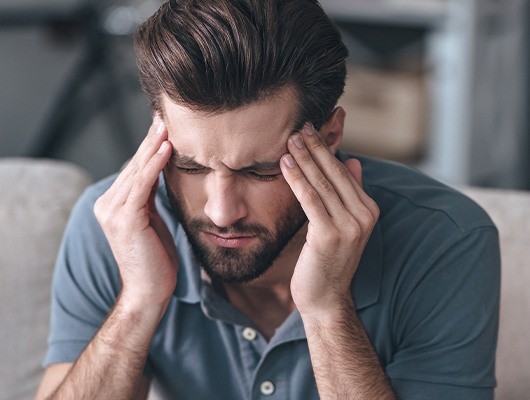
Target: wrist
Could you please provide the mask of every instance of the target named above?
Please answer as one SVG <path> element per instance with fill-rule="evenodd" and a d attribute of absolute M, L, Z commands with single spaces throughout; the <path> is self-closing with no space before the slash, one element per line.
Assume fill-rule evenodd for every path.
<path fill-rule="evenodd" d="M 298 310 L 305 325 L 312 324 L 331 326 L 338 324 L 342 324 L 345 320 L 350 321 L 353 319 L 358 319 L 353 300 L 351 296 L 338 298 L 332 300 L 328 300 L 325 304 L 319 303 L 321 304 L 311 307 L 304 307 Z"/>
<path fill-rule="evenodd" d="M 136 291 L 131 291 L 123 288 L 116 302 L 116 309 L 122 318 L 148 323 L 154 321 L 159 322 L 167 309 L 171 296 L 160 297 Z"/>
<path fill-rule="evenodd" d="M 106 321 L 99 331 L 93 343 L 102 353 L 111 354 L 128 354 L 133 355 L 139 360 L 145 360 L 153 336 L 165 311 L 165 307 L 144 307 L 138 302 L 128 301 L 129 297 L 120 293 L 114 307 L 108 316 Z"/>

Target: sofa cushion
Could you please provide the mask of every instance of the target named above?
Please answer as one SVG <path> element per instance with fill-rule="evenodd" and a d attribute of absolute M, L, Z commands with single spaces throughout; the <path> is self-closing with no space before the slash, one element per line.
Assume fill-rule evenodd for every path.
<path fill-rule="evenodd" d="M 76 166 L 65 162 L 16 158 L 0 158 L 0 185 L 2 192 L 0 199 L 0 277 L 0 327 L 2 343 L 0 351 L 0 400 L 29 399 L 34 397 L 42 372 L 40 365 L 46 349 L 49 314 L 51 277 L 62 234 L 72 206 L 90 181 L 88 175 Z"/>
<path fill-rule="evenodd" d="M 497 387 L 495 393 L 495 399 L 521 400 L 529 398 L 530 385 L 529 373 L 530 369 L 530 342 L 527 335 L 530 330 L 530 222 L 530 192 L 471 188 L 465 188 L 464 192 L 476 201 L 487 211 L 498 228 L 501 246 L 501 291 L 499 336 L 497 349 L 496 366 Z"/>

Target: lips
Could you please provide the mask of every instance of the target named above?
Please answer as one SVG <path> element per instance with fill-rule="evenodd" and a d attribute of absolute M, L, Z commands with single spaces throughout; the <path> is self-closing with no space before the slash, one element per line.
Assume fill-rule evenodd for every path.
<path fill-rule="evenodd" d="M 229 248 L 238 248 L 243 247 L 256 240 L 256 236 L 246 235 L 236 236 L 238 235 L 220 235 L 209 232 L 203 232 L 207 239 L 214 244 L 222 247 Z"/>

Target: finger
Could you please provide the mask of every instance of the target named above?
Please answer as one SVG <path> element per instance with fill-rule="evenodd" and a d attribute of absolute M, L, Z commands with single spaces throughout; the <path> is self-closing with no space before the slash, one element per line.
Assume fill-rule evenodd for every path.
<path fill-rule="evenodd" d="M 133 157 L 132 162 L 138 162 L 140 167 L 146 164 L 150 160 L 151 156 L 157 152 L 161 145 L 163 141 L 167 140 L 167 130 L 164 122 L 162 118 L 157 114 L 153 119 L 153 123 L 152 123 L 146 136 L 140 145 L 138 150 Z"/>
<path fill-rule="evenodd" d="M 158 180 L 160 173 L 167 163 L 171 155 L 172 151 L 171 145 L 169 141 L 164 141 L 162 143 L 157 151 L 146 164 L 132 179 L 132 184 L 130 192 L 126 202 L 127 205 L 132 207 L 135 211 L 147 207 L 149 208 L 148 201 L 151 196 L 154 202 L 154 193 L 156 190 L 155 186 Z"/>
<path fill-rule="evenodd" d="M 355 178 L 347 166 L 340 162 L 330 151 L 322 141 L 318 133 L 311 124 L 305 124 L 302 134 L 305 144 L 314 161 L 319 167 L 335 189 L 344 205 L 351 213 L 362 212 L 359 208 L 360 205 L 367 207 L 374 216 L 376 215 L 375 211 L 374 202 L 364 191 L 359 181 L 362 182 L 362 170 L 356 166 L 353 171 L 358 176 Z"/>
<path fill-rule="evenodd" d="M 320 169 L 330 181 L 343 201 L 353 197 L 357 197 L 358 194 L 353 183 L 357 183 L 347 168 L 331 152 L 323 142 L 320 137 L 319 132 L 315 130 L 312 124 L 307 123 L 301 132 L 306 147 L 311 156 Z"/>
<path fill-rule="evenodd" d="M 361 164 L 359 160 L 354 158 L 353 158 L 346 160 L 344 163 L 355 180 L 361 187 L 363 187 L 362 178 L 362 168 Z"/>
<path fill-rule="evenodd" d="M 167 137 L 167 131 L 161 119 L 155 117 L 146 137 L 142 142 L 135 154 L 115 180 L 108 192 L 114 203 L 118 205 L 123 205 L 126 201 L 131 190 L 134 176 L 139 173 L 149 160 L 156 152 Z"/>
<path fill-rule="evenodd" d="M 345 161 L 345 165 L 348 169 L 352 176 L 354 180 L 354 186 L 356 186 L 358 192 L 364 203 L 371 213 L 376 219 L 379 217 L 380 211 L 378 206 L 376 202 L 364 191 L 363 186 L 363 179 L 362 166 L 361 162 L 357 159 L 352 158 Z"/>
<path fill-rule="evenodd" d="M 167 130 L 163 121 L 157 114 L 154 118 L 146 136 L 141 143 L 135 154 L 133 156 L 124 169 L 121 175 L 122 179 L 127 180 L 128 176 L 133 175 L 146 164 L 151 157 L 159 148 L 163 141 L 167 139 Z"/>
<path fill-rule="evenodd" d="M 166 224 L 159 214 L 157 209 L 156 202 L 156 196 L 158 191 L 158 187 L 159 179 L 157 178 L 154 183 L 150 192 L 149 197 L 147 201 L 147 207 L 149 216 L 150 224 L 157 233 L 164 243 L 172 260 L 174 265 L 177 266 L 178 264 L 178 258 L 173 250 L 174 249 L 173 236 L 170 232 Z"/>
<path fill-rule="evenodd" d="M 323 203 L 320 196 L 314 187 L 309 183 L 304 174 L 291 154 L 286 154 L 281 159 L 280 166 L 284 177 L 296 197 L 300 203 L 303 210 L 311 224 L 321 227 L 325 230 L 331 228 L 331 220 L 326 208 Z"/>
<path fill-rule="evenodd" d="M 293 134 L 288 141 L 288 150 L 295 160 L 299 168 L 305 179 L 304 181 L 316 191 L 329 216 L 336 218 L 341 218 L 346 210 L 343 203 L 338 194 L 335 188 L 315 162 L 303 142 L 302 137 L 298 134 Z"/>

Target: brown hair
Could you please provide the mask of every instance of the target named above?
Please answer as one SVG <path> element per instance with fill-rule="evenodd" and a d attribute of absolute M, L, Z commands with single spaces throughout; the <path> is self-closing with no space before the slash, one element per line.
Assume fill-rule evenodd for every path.
<path fill-rule="evenodd" d="M 141 25 L 135 36 L 135 43 L 141 82 L 154 110 L 160 112 L 160 96 L 163 92 L 173 101 L 201 111 L 212 112 L 232 110 L 274 94 L 284 87 L 292 86 L 296 91 L 300 105 L 298 128 L 306 121 L 311 121 L 318 129 L 330 115 L 344 89 L 346 70 L 344 61 L 348 54 L 339 33 L 316 0 L 171 0 L 163 5 L 156 13 Z"/>

